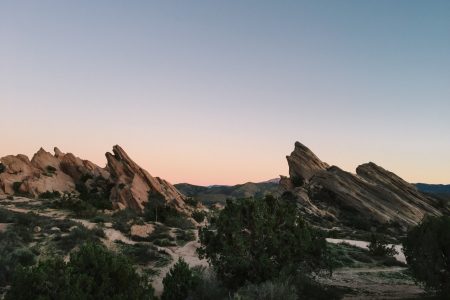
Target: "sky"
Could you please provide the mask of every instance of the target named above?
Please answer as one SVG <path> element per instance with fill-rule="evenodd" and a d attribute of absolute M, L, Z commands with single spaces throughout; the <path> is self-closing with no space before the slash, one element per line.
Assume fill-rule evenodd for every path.
<path fill-rule="evenodd" d="M 116 144 L 121 145 L 134 160 L 152 174 L 176 183 L 183 182 L 205 185 L 263 181 L 289 173 L 285 156 L 293 150 L 295 141 L 304 143 L 323 160 L 351 172 L 360 164 L 372 161 L 397 174 L 410 182 L 450 183 L 450 1 L 381 0 L 303 1 L 230 0 L 226 1 L 89 1 L 42 1 L 1 0 L 0 8 L 0 156 L 22 153 L 30 156 L 41 147 L 50 151 L 55 146 L 101 165 L 107 163 L 104 154 Z"/>

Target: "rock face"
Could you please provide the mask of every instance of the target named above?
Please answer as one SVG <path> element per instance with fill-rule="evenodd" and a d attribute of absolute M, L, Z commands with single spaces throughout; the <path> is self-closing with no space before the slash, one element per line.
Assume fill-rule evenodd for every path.
<path fill-rule="evenodd" d="M 172 206 L 179 210 L 184 210 L 184 202 L 185 198 L 176 188 L 166 181 L 158 177 L 152 177 L 148 172 L 137 165 L 125 152 L 120 146 L 113 146 L 113 154 L 106 153 L 108 163 L 105 169 L 87 160 L 83 160 L 70 153 L 65 154 L 57 148 L 54 149 L 54 155 L 41 148 L 30 161 L 27 156 L 19 154 L 15 156 L 9 155 L 0 159 L 0 193 L 11 195 L 18 194 L 36 197 L 47 191 L 57 191 L 61 193 L 76 193 L 80 184 L 88 192 L 92 190 L 102 191 L 101 195 L 107 195 L 115 208 L 131 208 L 137 210 L 142 210 L 146 202 L 152 199 Z"/>
<path fill-rule="evenodd" d="M 115 206 L 119 208 L 128 207 L 138 210 L 143 210 L 145 203 L 149 201 L 162 201 L 180 210 L 184 209 L 184 203 L 185 197 L 172 185 L 166 181 L 160 178 L 151 176 L 148 172 L 137 165 L 125 152 L 119 145 L 113 146 L 113 154 L 106 153 L 108 163 L 107 167 L 111 175 L 111 182 L 115 183 L 111 191 L 111 198 Z"/>
<path fill-rule="evenodd" d="M 410 226 L 418 223 L 426 214 L 435 215 L 441 215 L 440 211 L 436 208 L 437 204 L 435 200 L 426 196 L 418 191 L 414 185 L 408 183 L 396 175 L 373 163 L 369 163 L 358 166 L 355 174 L 344 171 L 334 165 L 330 167 L 319 159 L 305 146 L 297 142 L 291 155 L 287 157 L 289 169 L 290 178 L 281 178 L 280 185 L 286 190 L 292 192 L 305 207 L 308 212 L 316 217 L 326 217 L 335 221 L 349 222 L 356 219 L 376 225 L 394 224 L 405 229 Z"/>
<path fill-rule="evenodd" d="M 320 160 L 314 153 L 305 146 L 299 142 L 295 142 L 295 148 L 291 155 L 286 157 L 288 162 L 289 168 L 289 173 L 291 180 L 296 181 L 297 184 L 301 184 L 306 183 L 315 175 L 319 172 L 326 170 L 329 166 L 325 163 Z"/>
<path fill-rule="evenodd" d="M 71 177 L 61 171 L 58 158 L 47 152 L 41 148 L 33 157 L 31 162 L 26 155 L 7 156 L 0 159 L 1 163 L 5 166 L 5 170 L 0 175 L 0 190 L 7 194 L 20 194 L 29 195 L 34 197 L 44 192 L 49 191 L 70 192 L 74 190 L 75 184 Z"/>

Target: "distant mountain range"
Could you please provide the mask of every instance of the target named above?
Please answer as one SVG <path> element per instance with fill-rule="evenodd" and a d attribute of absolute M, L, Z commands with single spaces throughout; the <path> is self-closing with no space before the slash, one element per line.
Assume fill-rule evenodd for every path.
<path fill-rule="evenodd" d="M 442 195 L 449 195 L 450 197 L 450 184 L 446 185 L 442 184 L 432 184 L 418 183 L 414 185 L 418 188 L 419 191 L 426 193 Z"/>
<path fill-rule="evenodd" d="M 194 185 L 186 183 L 175 184 L 174 186 L 182 193 L 187 196 L 194 198 L 199 201 L 208 206 L 217 203 L 225 204 L 226 199 L 235 199 L 253 197 L 262 197 L 265 195 L 270 194 L 274 196 L 281 196 L 281 190 L 279 184 L 279 179 L 273 179 L 263 182 L 255 183 L 249 182 L 232 186 L 221 185 L 203 186 Z"/>

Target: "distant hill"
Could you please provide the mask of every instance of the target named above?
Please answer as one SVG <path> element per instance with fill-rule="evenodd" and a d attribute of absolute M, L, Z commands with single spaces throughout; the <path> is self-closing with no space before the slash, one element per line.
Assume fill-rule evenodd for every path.
<path fill-rule="evenodd" d="M 226 199 L 235 199 L 253 197 L 262 197 L 268 194 L 275 196 L 281 195 L 278 180 L 273 179 L 265 182 L 255 183 L 250 182 L 231 186 L 222 185 L 204 186 L 193 185 L 188 183 L 175 184 L 175 187 L 186 196 L 191 197 L 199 201 L 208 206 L 215 203 L 225 203 Z"/>
<path fill-rule="evenodd" d="M 438 200 L 439 201 L 439 205 L 443 207 L 449 207 L 448 205 L 450 202 L 450 185 L 436 184 L 431 184 L 417 183 L 415 185 L 419 191 L 432 197 Z"/>
<path fill-rule="evenodd" d="M 418 188 L 419 191 L 426 193 L 434 194 L 438 194 L 445 195 L 445 194 L 450 196 L 450 184 L 446 185 L 442 184 L 432 184 L 418 183 L 414 185 Z"/>

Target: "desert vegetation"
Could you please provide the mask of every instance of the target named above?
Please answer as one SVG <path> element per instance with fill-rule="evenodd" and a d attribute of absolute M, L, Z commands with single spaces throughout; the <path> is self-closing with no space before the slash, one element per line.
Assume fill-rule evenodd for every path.
<path fill-rule="evenodd" d="M 405 255 L 410 269 L 413 275 L 419 282 L 423 283 L 428 290 L 446 298 L 450 293 L 450 216 L 443 216 L 441 217 L 427 217 L 417 226 L 410 230 L 403 244 Z"/>
<path fill-rule="evenodd" d="M 59 257 L 40 262 L 35 266 L 19 269 L 14 276 L 11 286 L 6 295 L 5 300 L 36 299 L 153 299 L 153 290 L 147 279 L 138 273 L 129 260 L 124 256 L 110 251 L 97 243 L 86 243 L 77 251 L 71 254 L 69 262 L 65 262 Z"/>

